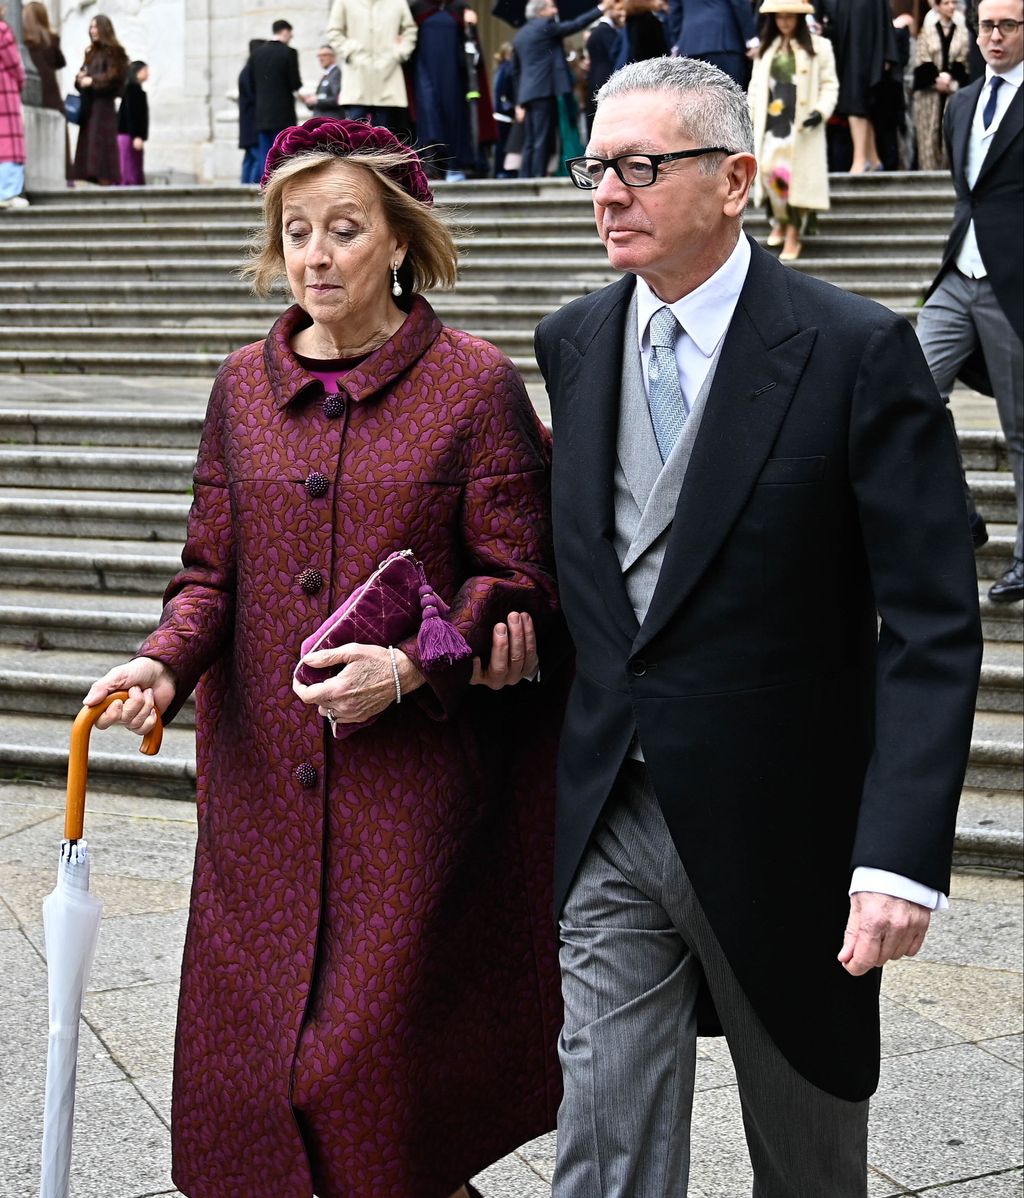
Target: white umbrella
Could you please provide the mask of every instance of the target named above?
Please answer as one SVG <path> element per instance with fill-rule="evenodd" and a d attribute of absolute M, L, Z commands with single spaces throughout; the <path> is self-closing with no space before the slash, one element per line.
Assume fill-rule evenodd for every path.
<path fill-rule="evenodd" d="M 89 738 L 94 722 L 111 702 L 129 697 L 125 691 L 112 694 L 95 707 L 83 708 L 73 724 L 69 757 L 65 833 L 61 844 L 56 888 L 43 902 L 43 918 L 48 974 L 49 1008 L 49 1031 L 42 1150 L 41 1198 L 68 1198 L 80 1014 L 98 936 L 102 900 L 89 892 L 89 858 L 87 841 L 83 838 Z M 141 752 L 151 756 L 159 752 L 163 728 L 158 715 L 157 725 L 142 741 Z"/>

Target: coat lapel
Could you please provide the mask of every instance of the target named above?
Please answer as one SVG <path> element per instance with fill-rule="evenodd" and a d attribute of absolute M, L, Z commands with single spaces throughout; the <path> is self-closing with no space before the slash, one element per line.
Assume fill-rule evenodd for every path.
<path fill-rule="evenodd" d="M 623 355 L 623 328 L 636 280 L 631 274 L 597 294 L 574 337 L 561 342 L 562 375 L 561 379 L 562 405 L 568 417 L 556 437 L 555 454 L 566 453 L 576 518 L 591 556 L 595 583 L 617 622 L 632 641 L 639 625 L 627 595 L 614 545 L 614 474 Z"/>
<path fill-rule="evenodd" d="M 950 117 L 955 118 L 951 132 L 952 162 L 956 185 L 965 192 L 969 190 L 966 177 L 967 149 L 976 106 L 983 80 L 979 80 L 960 93 L 963 97 L 960 103 L 950 109 Z"/>
<path fill-rule="evenodd" d="M 1018 87 L 993 138 L 981 167 L 975 187 L 979 186 L 990 169 L 995 165 L 1014 139 L 1024 127 L 1024 96 L 1022 96 L 1022 89 Z"/>
<path fill-rule="evenodd" d="M 634 652 L 646 646 L 682 604 L 717 553 L 748 498 L 779 431 L 816 339 L 816 329 L 799 329 L 789 304 L 786 271 L 767 253 L 753 244 L 751 264 L 723 349 L 679 497 L 659 579 L 648 613 L 634 644 Z"/>

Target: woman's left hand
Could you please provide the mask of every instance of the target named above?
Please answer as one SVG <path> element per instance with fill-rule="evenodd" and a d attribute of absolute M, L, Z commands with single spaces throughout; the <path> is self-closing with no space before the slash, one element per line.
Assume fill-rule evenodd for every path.
<path fill-rule="evenodd" d="M 360 723 L 377 715 L 397 700 L 397 696 L 391 655 L 387 647 L 352 643 L 336 648 L 309 653 L 303 660 L 310 665 L 320 668 L 339 667 L 339 672 L 323 682 L 307 686 L 293 679 L 293 690 L 304 704 L 316 705 L 321 716 L 346 724 Z M 404 653 L 396 649 L 395 656 L 402 696 L 418 688 L 425 680 L 422 673 Z"/>

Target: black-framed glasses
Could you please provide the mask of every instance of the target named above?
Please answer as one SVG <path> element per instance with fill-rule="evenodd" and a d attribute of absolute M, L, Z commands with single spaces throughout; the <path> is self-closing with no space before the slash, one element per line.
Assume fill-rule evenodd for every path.
<path fill-rule="evenodd" d="M 1021 27 L 1024 22 L 1014 19 L 1003 19 L 998 21 L 982 20 L 978 22 L 978 33 L 990 36 L 997 29 L 1002 37 L 1010 37 Z"/>
<path fill-rule="evenodd" d="M 565 162 L 571 180 L 576 187 L 586 190 L 593 190 L 597 188 L 609 168 L 613 169 L 620 180 L 627 186 L 635 188 L 650 186 L 656 181 L 659 167 L 665 163 L 717 153 L 729 155 L 735 152 L 724 147 L 703 147 L 681 151 L 659 154 L 631 153 L 608 159 L 590 156 L 572 158 Z"/>

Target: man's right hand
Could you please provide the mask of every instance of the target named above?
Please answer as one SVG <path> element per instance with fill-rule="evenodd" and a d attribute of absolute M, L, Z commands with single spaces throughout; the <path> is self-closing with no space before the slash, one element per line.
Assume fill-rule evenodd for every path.
<path fill-rule="evenodd" d="M 94 706 L 108 695 L 121 690 L 128 690 L 129 699 L 112 702 L 96 720 L 96 727 L 103 729 L 119 723 L 142 737 L 155 728 L 157 711 L 162 714 L 174 699 L 176 684 L 173 674 L 162 662 L 146 657 L 137 657 L 126 663 L 116 667 L 94 682 L 83 700 L 84 706 Z"/>
<path fill-rule="evenodd" d="M 535 629 L 529 613 L 510 612 L 507 624 L 497 623 L 492 632 L 492 646 L 488 666 L 484 669 L 479 658 L 473 659 L 472 685 L 483 685 L 496 690 L 515 685 L 525 678 L 529 679 L 535 676 L 539 666 Z"/>

